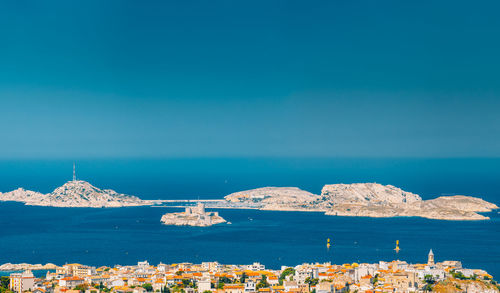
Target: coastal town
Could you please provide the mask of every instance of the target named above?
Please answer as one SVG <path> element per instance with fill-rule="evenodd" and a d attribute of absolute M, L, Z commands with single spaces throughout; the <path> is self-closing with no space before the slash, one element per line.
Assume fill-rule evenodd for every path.
<path fill-rule="evenodd" d="M 17 265 L 7 264 L 0 266 L 1 270 L 24 268 L 1 278 L 0 292 L 5 293 L 15 292 L 50 293 L 96 293 L 101 292 L 134 293 L 159 292 L 164 293 L 176 292 L 185 293 L 326 293 L 349 292 L 474 292 L 482 293 L 500 292 L 500 287 L 485 270 L 464 268 L 460 261 L 449 261 L 435 262 L 434 253 L 430 250 L 425 263 L 412 264 L 398 260 L 389 262 L 381 261 L 377 263 L 348 263 L 340 265 L 328 263 L 307 263 L 291 267 L 283 266 L 279 269 L 271 269 L 258 262 L 247 265 L 226 265 L 216 262 L 163 264 L 153 265 L 144 260 L 135 265 L 122 265 L 94 267 L 76 263 L 59 266 L 51 264 L 31 266 L 27 264 Z M 45 276 L 37 278 L 31 270 L 42 268 L 48 269 Z"/>

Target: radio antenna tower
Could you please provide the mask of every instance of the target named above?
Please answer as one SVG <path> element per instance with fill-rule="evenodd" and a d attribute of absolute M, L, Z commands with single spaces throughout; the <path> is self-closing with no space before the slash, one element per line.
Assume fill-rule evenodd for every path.
<path fill-rule="evenodd" d="M 76 176 L 75 167 L 75 163 L 73 163 L 73 181 L 76 181 Z"/>

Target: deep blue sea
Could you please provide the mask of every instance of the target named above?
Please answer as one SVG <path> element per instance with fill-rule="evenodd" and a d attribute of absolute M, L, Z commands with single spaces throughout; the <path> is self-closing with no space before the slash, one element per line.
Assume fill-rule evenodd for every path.
<path fill-rule="evenodd" d="M 486 269 L 498 279 L 500 275 L 500 216 L 497 211 L 488 214 L 490 221 L 442 221 L 417 218 L 395 218 L 381 219 L 326 216 L 320 213 L 286 212 L 219 209 L 220 214 L 233 224 L 208 227 L 174 227 L 161 225 L 159 220 L 163 213 L 181 210 L 176 208 L 142 207 L 107 209 L 32 207 L 18 203 L 0 203 L 0 263 L 56 263 L 77 262 L 92 265 L 132 264 L 144 260 L 155 263 L 218 261 L 222 263 L 248 263 L 259 261 L 270 267 L 278 268 L 282 265 L 295 265 L 303 262 L 330 261 L 334 263 L 359 262 L 400 259 L 410 262 L 425 262 L 429 249 L 433 249 L 437 261 L 448 260 L 461 260 L 465 267 Z M 133 194 L 145 199 L 178 199 L 221 198 L 230 192 L 265 186 L 296 186 L 318 194 L 324 184 L 339 183 L 372 182 L 395 185 L 405 190 L 419 194 L 425 199 L 442 195 L 459 194 L 478 196 L 499 205 L 500 201 L 500 159 L 247 159 L 110 160 L 77 160 L 77 177 L 101 188 L 110 188 L 122 193 Z M 0 191 L 9 191 L 19 186 L 47 193 L 72 178 L 72 161 L 26 161 L 0 161 Z M 400 241 L 401 250 L 398 255 L 393 250 L 396 240 Z M 332 239 L 332 247 L 328 250 L 326 246 L 326 238 Z"/>

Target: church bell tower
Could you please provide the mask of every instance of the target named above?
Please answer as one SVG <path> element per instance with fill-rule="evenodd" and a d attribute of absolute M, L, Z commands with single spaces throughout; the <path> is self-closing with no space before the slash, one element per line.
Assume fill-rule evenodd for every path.
<path fill-rule="evenodd" d="M 430 265 L 434 265 L 435 263 L 434 259 L 434 255 L 432 249 L 429 252 L 428 256 L 428 260 L 427 264 Z"/>

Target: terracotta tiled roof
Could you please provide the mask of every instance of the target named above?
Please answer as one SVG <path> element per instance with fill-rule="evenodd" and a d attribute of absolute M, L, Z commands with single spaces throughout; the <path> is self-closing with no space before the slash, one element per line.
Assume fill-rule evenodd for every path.
<path fill-rule="evenodd" d="M 224 285 L 224 287 L 222 287 L 226 290 L 227 289 L 243 289 L 243 285 Z"/>
<path fill-rule="evenodd" d="M 61 279 L 61 280 L 70 281 L 75 281 L 79 280 L 83 281 L 85 279 L 78 277 L 75 276 L 71 277 L 66 277 Z"/>

